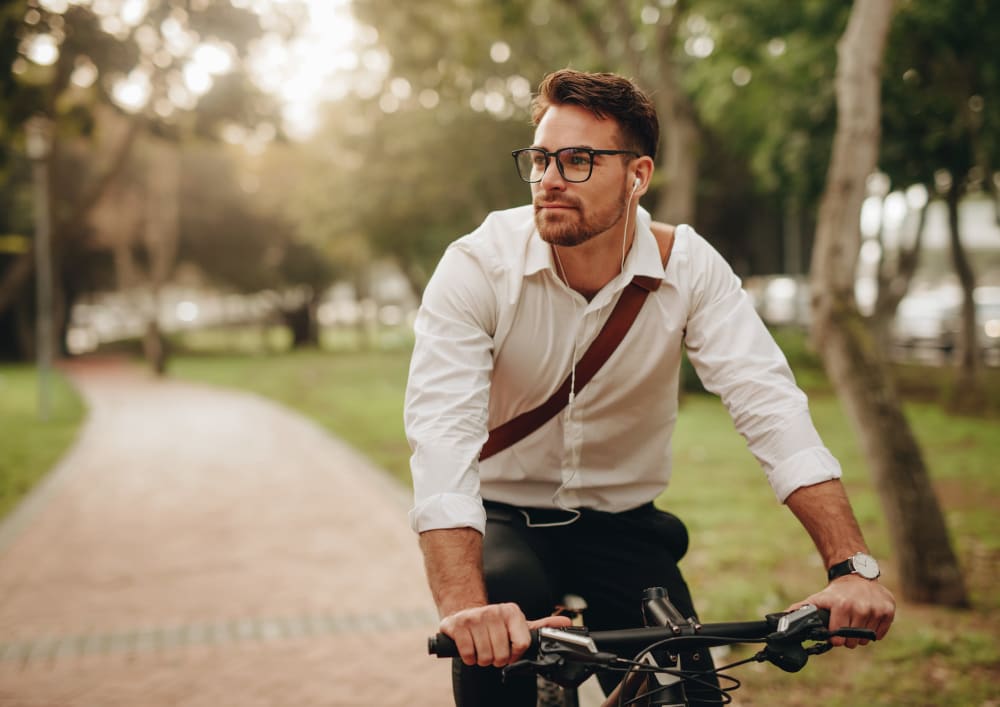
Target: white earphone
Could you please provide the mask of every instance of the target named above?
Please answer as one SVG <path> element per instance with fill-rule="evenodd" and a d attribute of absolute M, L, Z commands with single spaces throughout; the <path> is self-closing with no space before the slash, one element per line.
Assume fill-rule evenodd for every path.
<path fill-rule="evenodd" d="M 637 190 L 641 183 L 641 179 L 637 176 L 634 180 L 633 187 L 633 193 Z"/>

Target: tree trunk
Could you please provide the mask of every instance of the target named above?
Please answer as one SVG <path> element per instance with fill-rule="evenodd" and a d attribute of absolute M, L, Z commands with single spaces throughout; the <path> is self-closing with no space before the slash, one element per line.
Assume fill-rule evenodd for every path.
<path fill-rule="evenodd" d="M 312 291 L 302 302 L 291 308 L 282 308 L 281 315 L 284 323 L 290 330 L 292 337 L 292 348 L 296 349 L 305 348 L 317 348 L 320 343 L 320 330 L 318 320 L 318 310 L 321 298 L 318 292 Z"/>
<path fill-rule="evenodd" d="M 148 315 L 146 358 L 155 375 L 163 375 L 167 369 L 169 352 L 159 319 L 160 294 L 175 268 L 179 239 L 179 217 L 180 153 L 175 143 L 152 137 L 148 141 L 148 160 L 146 175 L 145 227 L 142 241 L 149 261 L 149 279 L 153 305 Z"/>
<path fill-rule="evenodd" d="M 0 313 L 6 312 L 15 302 L 29 281 L 34 271 L 34 240 L 32 240 L 31 245 L 28 251 L 17 255 L 15 259 L 10 263 L 0 276 Z"/>
<path fill-rule="evenodd" d="M 156 319 L 151 317 L 147 322 L 142 342 L 143 355 L 151 370 L 156 376 L 161 377 L 165 375 L 168 361 L 167 343 Z"/>
<path fill-rule="evenodd" d="M 975 277 L 960 238 L 959 216 L 958 212 L 962 189 L 962 180 L 954 178 L 947 194 L 947 199 L 950 247 L 953 264 L 962 289 L 962 300 L 954 355 L 956 367 L 954 381 L 946 402 L 948 409 L 954 412 L 979 413 L 985 409 L 987 402 L 981 381 L 981 370 L 974 297 Z"/>
<path fill-rule="evenodd" d="M 802 199 L 798 194 L 792 193 L 783 198 L 783 218 L 782 241 L 783 245 L 782 262 L 784 272 L 789 275 L 802 275 L 803 267 L 802 240 Z"/>
<path fill-rule="evenodd" d="M 813 338 L 829 376 L 858 433 L 885 513 L 899 573 L 901 594 L 908 599 L 954 606 L 967 606 L 967 598 L 958 565 L 921 451 L 908 425 L 886 365 L 858 311 L 853 293 L 860 239 L 860 214 L 867 176 L 876 168 L 880 118 L 880 67 L 893 8 L 891 0 L 855 0 L 845 32 L 839 43 L 836 85 L 838 121 L 825 191 L 821 201 L 812 264 Z"/>
<path fill-rule="evenodd" d="M 700 143 L 700 132 L 690 100 L 677 88 L 662 92 L 665 96 L 659 101 L 657 109 L 661 123 L 660 167 L 664 174 L 660 197 L 655 212 L 655 219 L 673 224 L 691 223 L 695 221 L 698 173 L 698 159 Z M 672 77 L 664 81 L 662 85 L 672 83 Z"/>

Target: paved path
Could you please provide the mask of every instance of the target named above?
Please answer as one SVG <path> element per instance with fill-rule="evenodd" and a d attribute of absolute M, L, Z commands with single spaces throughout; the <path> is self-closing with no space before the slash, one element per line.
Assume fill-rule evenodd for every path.
<path fill-rule="evenodd" d="M 0 704 L 4 707 L 160 707 L 353 706 L 396 705 L 437 707 L 450 704 L 449 663 L 425 656 L 424 638 L 437 625 L 414 538 L 405 521 L 406 502 L 401 491 L 354 452 L 302 418 L 253 396 L 172 381 L 157 381 L 114 362 L 92 362 L 68 367 L 91 409 L 79 441 L 41 487 L 0 528 Z"/>

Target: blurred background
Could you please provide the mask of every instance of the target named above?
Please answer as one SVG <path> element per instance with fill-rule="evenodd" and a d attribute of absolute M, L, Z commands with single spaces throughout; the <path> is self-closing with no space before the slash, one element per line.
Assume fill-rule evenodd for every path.
<path fill-rule="evenodd" d="M 488 212 L 529 201 L 509 154 L 533 140 L 528 111 L 533 91 L 545 73 L 563 67 L 618 72 L 634 78 L 654 99 L 662 122 L 661 153 L 645 207 L 660 221 L 693 224 L 731 263 L 790 361 L 824 439 L 845 468 L 845 481 L 873 552 L 886 560 L 886 580 L 904 603 L 892 638 L 877 651 L 833 652 L 833 673 L 856 678 L 833 686 L 828 667 L 790 688 L 787 676 L 751 670 L 742 704 L 1000 705 L 1000 598 L 995 589 L 1000 573 L 1000 433 L 1000 122 L 1000 4 L 992 0 L 896 0 L 882 64 L 879 147 L 849 248 L 846 300 L 858 369 L 837 378 L 814 337 L 810 290 L 819 280 L 815 246 L 837 120 L 838 48 L 853 5 L 835 0 L 420 0 L 0 0 L 0 515 L 14 507 L 77 437 L 85 407 L 57 364 L 95 354 L 127 356 L 156 374 L 251 390 L 294 408 L 357 448 L 406 487 L 409 455 L 401 420 L 414 313 L 428 279 L 447 244 L 476 227 Z M 722 408 L 685 366 L 683 408 L 673 449 L 677 468 L 711 469 L 713 484 L 679 472 L 661 504 L 681 508 L 700 546 L 685 559 L 685 574 L 700 590 L 702 614 L 735 621 L 779 609 L 813 591 L 822 571 L 811 544 L 791 518 L 774 513 L 774 500 Z M 740 504 L 719 504 L 720 488 L 737 495 Z"/>
<path fill-rule="evenodd" d="M 663 147 L 653 188 L 642 204 L 661 220 L 694 224 L 733 263 L 769 324 L 808 326 L 807 281 L 815 223 L 835 124 L 835 48 L 850 6 L 835 2 L 660 0 L 615 5 L 553 0 L 494 2 L 435 0 L 405 6 L 374 0 L 4 0 L 0 92 L 0 358 L 29 361 L 37 353 L 39 316 L 57 350 L 72 356 L 119 341 L 143 342 L 154 366 L 163 368 L 164 338 L 191 331 L 279 326 L 278 346 L 316 345 L 340 328 L 370 337 L 381 328 L 405 327 L 444 245 L 474 227 L 489 210 L 525 203 L 529 195 L 515 175 L 508 152 L 531 141 L 527 110 L 533 89 L 545 72 L 561 67 L 624 72 L 652 93 L 663 119 Z M 960 339 L 962 290 L 975 293 L 977 346 L 984 362 L 1000 364 L 1000 243 L 997 204 L 997 77 L 989 58 L 1000 11 L 990 2 L 912 2 L 899 2 L 885 59 L 882 149 L 862 215 L 856 297 L 882 344 L 894 356 L 946 364 Z"/>

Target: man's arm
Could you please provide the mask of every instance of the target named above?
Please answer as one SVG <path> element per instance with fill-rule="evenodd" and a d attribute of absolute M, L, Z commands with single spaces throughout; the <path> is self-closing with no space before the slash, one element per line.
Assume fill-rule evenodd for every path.
<path fill-rule="evenodd" d="M 529 622 L 515 603 L 489 604 L 482 570 L 482 535 L 471 527 L 425 531 L 418 537 L 424 557 L 426 572 L 434 600 L 442 617 L 440 630 L 453 638 L 464 663 L 471 665 L 501 667 L 517 660 L 530 645 L 530 629 L 546 626 L 566 626 L 571 622 L 566 617 L 551 617 Z"/>
<path fill-rule="evenodd" d="M 473 528 L 456 528 L 425 531 L 419 535 L 419 541 L 424 557 L 426 572 L 434 600 L 442 618 L 465 609 L 484 606 L 488 603 L 482 568 L 482 535 Z"/>
<path fill-rule="evenodd" d="M 796 489 L 787 499 L 786 503 L 812 538 L 827 568 L 859 552 L 869 552 L 844 489 L 838 479 Z M 868 628 L 875 631 L 878 640 L 885 636 L 894 618 L 895 602 L 892 594 L 876 580 L 868 580 L 852 574 L 835 579 L 823 590 L 807 598 L 803 603 L 810 603 L 831 611 L 831 628 L 847 627 Z M 833 643 L 851 648 L 868 641 L 834 639 Z"/>

